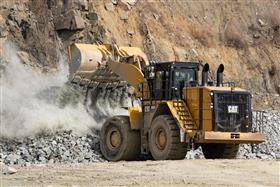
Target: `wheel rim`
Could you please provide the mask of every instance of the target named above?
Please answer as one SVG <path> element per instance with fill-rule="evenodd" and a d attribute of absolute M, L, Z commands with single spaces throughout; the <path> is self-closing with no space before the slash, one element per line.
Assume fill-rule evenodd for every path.
<path fill-rule="evenodd" d="M 159 150 L 162 150 L 166 147 L 167 139 L 166 133 L 164 129 L 163 128 L 159 128 L 156 133 L 156 145 Z"/>
<path fill-rule="evenodd" d="M 106 141 L 109 148 L 109 149 L 114 150 L 119 148 L 121 144 L 121 136 L 120 131 L 116 128 L 112 128 L 108 130 L 107 139 Z"/>

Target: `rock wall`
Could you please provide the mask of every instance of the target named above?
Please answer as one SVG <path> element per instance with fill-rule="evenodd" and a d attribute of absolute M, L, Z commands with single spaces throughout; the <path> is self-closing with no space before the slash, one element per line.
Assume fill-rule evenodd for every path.
<path fill-rule="evenodd" d="M 116 4 L 112 3 L 114 8 L 107 9 L 108 5 L 108 1 L 100 2 L 96 4 L 96 10 L 106 31 L 107 38 L 114 37 L 119 44 L 126 45 L 141 46 L 149 56 L 149 58 L 157 61 L 162 60 L 201 60 L 209 63 L 211 67 L 210 78 L 215 79 L 215 74 L 216 69 L 221 62 L 225 65 L 225 80 L 238 82 L 240 86 L 247 88 L 255 95 L 254 104 L 256 108 L 270 108 L 279 109 L 279 83 L 280 79 L 279 74 L 280 70 L 279 61 L 279 47 L 280 1 L 243 1 L 242 0 L 230 1 L 133 1 L 137 3 L 131 5 L 120 0 Z M 125 20 L 123 18 L 124 13 L 128 15 Z"/>

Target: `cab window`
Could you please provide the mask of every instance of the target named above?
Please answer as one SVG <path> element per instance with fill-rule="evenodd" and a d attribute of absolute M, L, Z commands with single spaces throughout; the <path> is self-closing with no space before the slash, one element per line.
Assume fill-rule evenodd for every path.
<path fill-rule="evenodd" d="M 180 88 L 181 85 L 185 83 L 189 84 L 188 83 L 195 80 L 195 73 L 193 69 L 183 68 L 180 69 L 177 69 L 174 73 L 174 86 L 178 88 Z"/>

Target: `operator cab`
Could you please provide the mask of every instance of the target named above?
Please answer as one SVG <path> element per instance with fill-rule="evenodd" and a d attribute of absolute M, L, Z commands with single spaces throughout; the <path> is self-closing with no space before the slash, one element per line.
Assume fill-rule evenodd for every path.
<path fill-rule="evenodd" d="M 192 86 L 198 86 L 198 79 L 199 63 L 193 62 L 161 62 L 159 63 L 155 63 L 150 65 L 145 71 L 145 77 L 148 81 L 149 88 L 151 97 L 151 99 L 159 100 L 163 100 L 180 99 L 182 95 L 182 91 L 183 87 Z"/>

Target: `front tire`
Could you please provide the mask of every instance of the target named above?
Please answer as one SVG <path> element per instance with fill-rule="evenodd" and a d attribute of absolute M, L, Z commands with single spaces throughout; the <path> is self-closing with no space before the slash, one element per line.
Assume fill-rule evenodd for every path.
<path fill-rule="evenodd" d="M 187 151 L 187 144 L 185 143 L 181 143 L 180 140 L 180 130 L 173 117 L 169 115 L 159 115 L 152 123 L 152 124 L 149 135 L 149 148 L 152 155 L 155 160 L 175 160 L 184 159 L 186 155 Z"/>
<path fill-rule="evenodd" d="M 116 117 L 109 118 L 104 124 L 101 130 L 100 141 L 100 145 L 101 151 L 103 155 L 106 159 L 110 161 L 129 160 L 136 160 L 140 154 L 141 147 L 140 140 L 140 131 L 132 130 L 130 127 L 129 117 L 127 116 L 114 116 Z"/>
<path fill-rule="evenodd" d="M 202 150 L 205 158 L 208 159 L 232 159 L 236 158 L 239 148 L 239 144 L 224 144 L 210 143 L 208 144 L 203 144 L 202 146 Z"/>

